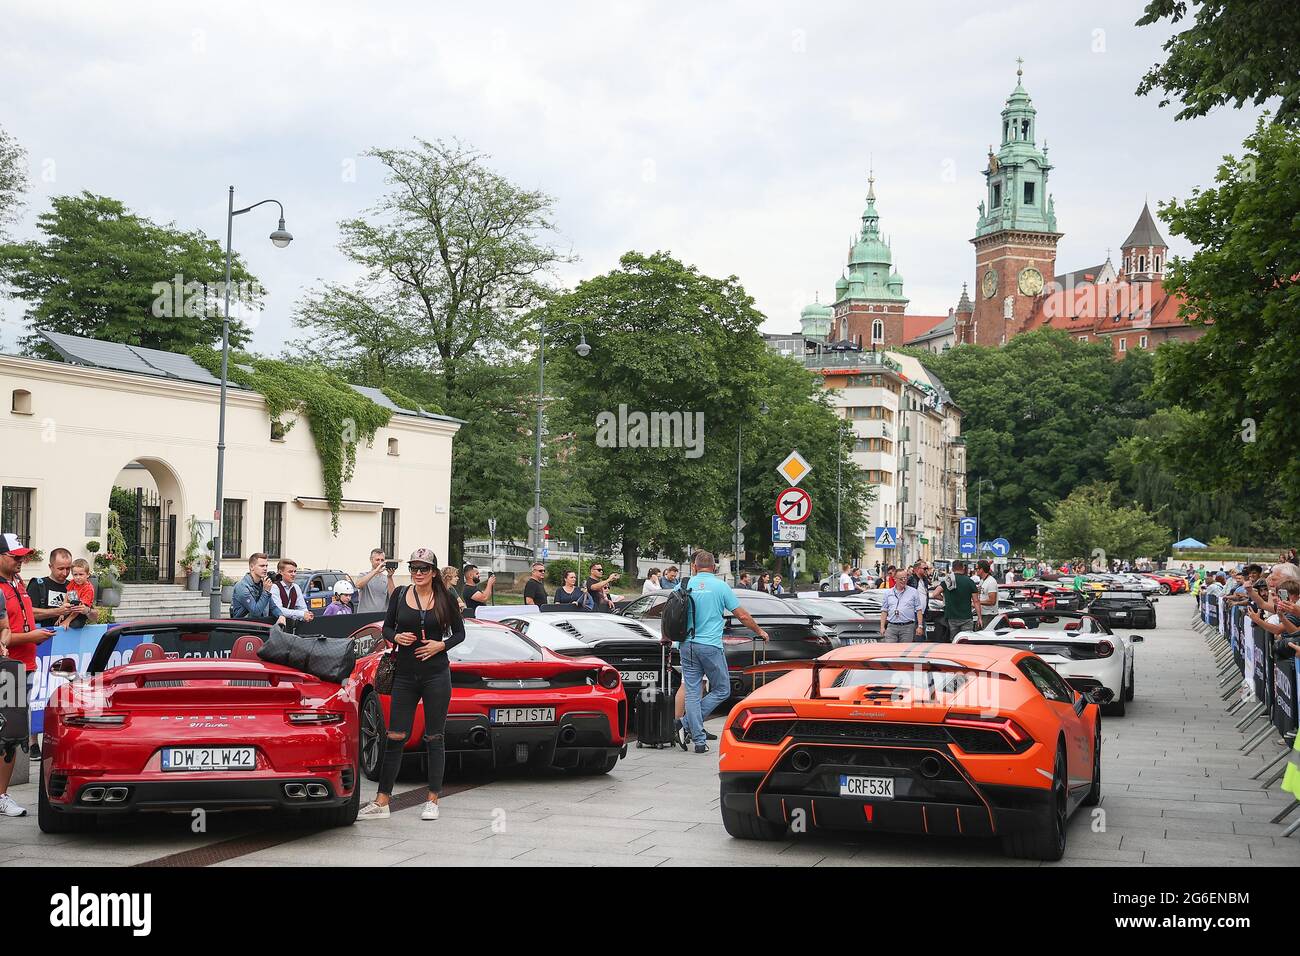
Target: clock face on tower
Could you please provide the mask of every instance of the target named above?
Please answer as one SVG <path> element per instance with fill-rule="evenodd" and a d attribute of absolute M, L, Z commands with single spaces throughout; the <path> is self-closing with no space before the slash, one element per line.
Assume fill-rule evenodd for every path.
<path fill-rule="evenodd" d="M 1024 295 L 1035 296 L 1041 292 L 1044 286 L 1044 280 L 1042 274 L 1035 268 L 1031 266 L 1026 268 L 1020 272 L 1018 280 L 1019 291 Z"/>
<path fill-rule="evenodd" d="M 982 279 L 981 286 L 981 290 L 984 298 L 991 298 L 996 294 L 998 285 L 998 278 L 996 273 L 991 269 L 986 271 Z"/>

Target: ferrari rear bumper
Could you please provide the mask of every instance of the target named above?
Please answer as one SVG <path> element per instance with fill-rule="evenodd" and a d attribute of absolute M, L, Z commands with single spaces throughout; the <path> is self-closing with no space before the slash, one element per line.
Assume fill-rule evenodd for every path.
<path fill-rule="evenodd" d="M 445 743 L 447 756 L 483 760 L 497 767 L 534 765 L 570 768 L 602 762 L 610 757 L 625 752 L 625 741 L 620 737 L 615 737 L 610 721 L 604 714 L 566 714 L 559 725 L 529 726 L 494 726 L 483 716 L 449 716 L 446 724 Z M 423 750 L 423 744 L 417 744 L 416 750 Z"/>

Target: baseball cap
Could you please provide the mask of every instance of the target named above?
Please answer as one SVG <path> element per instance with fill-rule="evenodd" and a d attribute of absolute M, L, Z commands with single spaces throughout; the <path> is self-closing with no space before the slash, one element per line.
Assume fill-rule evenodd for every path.
<path fill-rule="evenodd" d="M 412 552 L 407 563 L 425 563 L 437 568 L 438 562 L 436 555 L 431 549 L 425 548 L 418 548 Z"/>
<path fill-rule="evenodd" d="M 23 546 L 18 536 L 12 533 L 2 533 L 0 536 L 0 554 L 10 554 L 17 558 L 27 557 L 33 553 L 33 549 Z"/>

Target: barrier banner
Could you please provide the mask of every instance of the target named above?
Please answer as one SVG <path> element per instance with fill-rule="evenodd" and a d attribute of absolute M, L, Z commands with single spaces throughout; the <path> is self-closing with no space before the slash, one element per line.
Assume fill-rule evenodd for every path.
<path fill-rule="evenodd" d="M 1273 722 L 1278 731 L 1284 735 L 1291 733 L 1297 728 L 1297 719 L 1296 702 L 1297 687 L 1300 682 L 1300 658 L 1293 658 L 1289 660 L 1277 660 L 1273 669 L 1273 700 L 1274 704 L 1272 712 Z"/>
<path fill-rule="evenodd" d="M 1273 676 L 1269 673 L 1273 666 L 1271 649 L 1272 635 L 1262 628 L 1252 628 L 1252 642 L 1254 646 L 1253 661 L 1253 669 L 1245 674 L 1252 682 L 1257 699 L 1271 707 Z"/>
<path fill-rule="evenodd" d="M 1244 640 L 1241 630 L 1241 619 L 1236 616 L 1235 611 L 1240 609 L 1227 609 L 1219 597 L 1220 617 L 1231 647 L 1237 668 L 1244 676 L 1249 677 L 1251 672 L 1251 667 L 1246 658 L 1248 642 Z"/>
<path fill-rule="evenodd" d="M 53 661 L 66 657 L 76 658 L 78 673 L 86 673 L 92 656 L 105 632 L 114 625 L 88 625 L 78 629 L 54 628 L 54 636 L 38 646 L 36 676 L 29 702 L 32 733 L 43 733 L 45 703 L 63 678 L 50 676 L 50 666 Z M 107 663 L 106 667 L 115 667 L 127 662 L 130 650 L 151 639 L 150 635 L 135 634 L 121 637 L 116 648 Z"/>
<path fill-rule="evenodd" d="M 326 616 L 317 614 L 312 621 L 299 623 L 295 633 L 305 636 L 321 635 L 334 638 L 350 636 L 353 632 L 370 623 L 382 623 L 387 613 L 381 612 L 354 613 Z"/>

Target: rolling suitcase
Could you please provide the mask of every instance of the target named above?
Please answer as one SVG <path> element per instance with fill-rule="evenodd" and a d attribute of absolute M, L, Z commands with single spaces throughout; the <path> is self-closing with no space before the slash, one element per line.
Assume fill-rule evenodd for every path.
<path fill-rule="evenodd" d="M 29 733 L 29 709 L 26 693 L 26 670 L 23 662 L 3 657 L 0 661 L 0 759 L 10 763 L 18 746 L 26 747 Z"/>
<path fill-rule="evenodd" d="M 636 711 L 637 747 L 663 748 L 676 745 L 676 735 L 674 729 L 674 696 L 669 675 L 667 645 L 661 643 L 661 681 L 659 687 L 645 688 L 637 700 Z"/>

